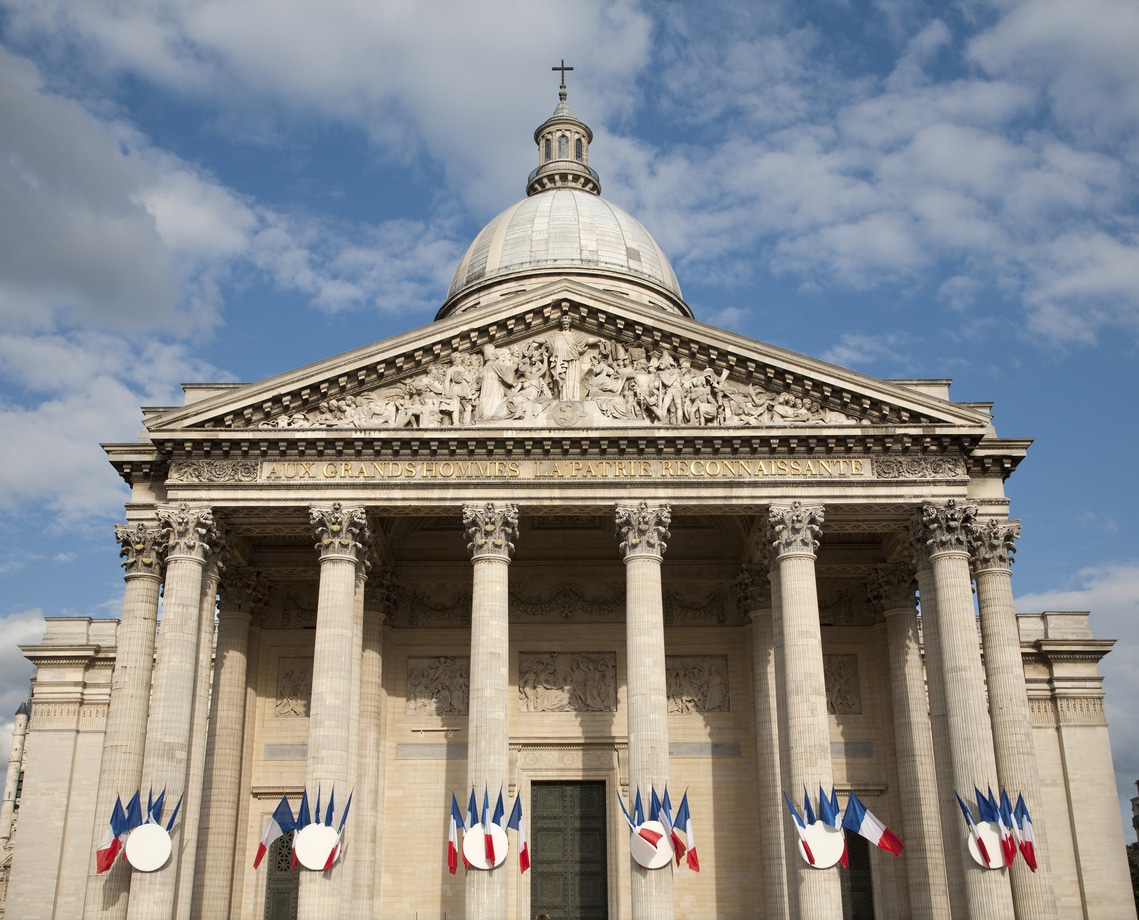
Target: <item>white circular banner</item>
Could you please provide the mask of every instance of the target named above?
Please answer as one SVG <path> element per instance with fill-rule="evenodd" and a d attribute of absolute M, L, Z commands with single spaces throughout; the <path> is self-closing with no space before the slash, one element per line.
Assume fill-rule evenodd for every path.
<path fill-rule="evenodd" d="M 658 821 L 647 821 L 637 827 L 630 837 L 630 852 L 636 862 L 645 869 L 658 869 L 668 865 L 672 858 L 673 853 L 668 835 L 662 823 Z M 660 836 L 655 844 L 637 832 L 643 830 L 648 832 L 649 837 Z"/>
<path fill-rule="evenodd" d="M 293 848 L 299 864 L 310 870 L 323 871 L 333 850 L 337 846 L 339 836 L 334 828 L 327 825 L 309 824 L 297 832 L 294 839 Z"/>
<path fill-rule="evenodd" d="M 968 836 L 967 843 L 968 851 L 976 863 L 984 868 L 997 869 L 1004 868 L 1006 864 L 1001 846 L 1001 839 L 999 825 L 995 822 L 977 822 L 979 836 L 983 842 L 990 858 L 989 863 L 984 860 L 971 832 Z"/>
<path fill-rule="evenodd" d="M 840 861 L 845 847 L 844 833 L 841 828 L 836 828 L 820 821 L 806 826 L 804 836 L 814 858 L 813 864 L 808 858 L 803 845 L 803 840 L 798 841 L 799 854 L 812 868 L 821 869 L 831 868 Z"/>
<path fill-rule="evenodd" d="M 509 847 L 506 833 L 497 824 L 492 824 L 490 828 L 491 838 L 493 842 L 495 859 L 492 867 L 486 856 L 485 836 L 482 826 L 478 825 L 465 832 L 462 846 L 463 854 L 470 867 L 485 870 L 497 867 L 505 861 Z"/>
<path fill-rule="evenodd" d="M 153 872 L 163 867 L 169 861 L 172 850 L 171 839 L 168 832 L 159 824 L 149 823 L 140 826 L 131 831 L 127 838 L 125 852 L 128 863 L 136 870 L 146 872 Z"/>

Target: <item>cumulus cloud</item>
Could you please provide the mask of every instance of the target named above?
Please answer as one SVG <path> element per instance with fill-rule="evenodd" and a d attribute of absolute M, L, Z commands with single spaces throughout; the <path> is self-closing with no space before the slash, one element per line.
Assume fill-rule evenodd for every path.
<path fill-rule="evenodd" d="M 0 619 L 0 753 L 5 764 L 10 749 L 14 715 L 20 704 L 28 700 L 29 684 L 34 668 L 19 650 L 18 645 L 37 643 L 42 639 L 45 627 L 42 611 L 38 608 L 14 613 Z"/>
<path fill-rule="evenodd" d="M 1101 662 L 1101 670 L 1105 678 L 1106 702 L 1116 780 L 1124 826 L 1130 829 L 1130 798 L 1135 792 L 1134 782 L 1139 776 L 1139 726 L 1133 716 L 1139 707 L 1139 561 L 1128 561 L 1084 568 L 1076 575 L 1071 586 L 1063 589 L 1020 596 L 1015 600 L 1018 612 L 1038 612 L 1050 610 L 1079 610 L 1092 612 L 1090 623 L 1096 638 L 1118 640 L 1114 648 Z"/>

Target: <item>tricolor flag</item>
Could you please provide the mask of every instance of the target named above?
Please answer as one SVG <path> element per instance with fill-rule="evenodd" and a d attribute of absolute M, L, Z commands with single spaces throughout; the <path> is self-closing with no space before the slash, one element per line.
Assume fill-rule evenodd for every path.
<path fill-rule="evenodd" d="M 699 872 L 700 868 L 695 838 L 693 821 L 691 817 L 687 799 L 687 791 L 685 793 L 678 811 L 676 821 L 677 825 L 683 825 L 687 846 L 687 852 L 686 859 L 688 867 L 694 871 Z"/>
<path fill-rule="evenodd" d="M 302 790 L 302 798 L 298 810 L 296 820 L 294 824 L 294 830 L 299 831 L 305 827 L 312 823 L 307 796 L 307 789 Z M 298 865 L 298 860 L 294 848 L 290 865 L 290 869 L 296 869 Z M 294 843 L 296 838 L 294 835 Z"/>
<path fill-rule="evenodd" d="M 488 791 L 484 786 L 484 796 L 482 808 L 482 826 L 484 834 L 485 857 L 489 865 L 493 867 L 496 861 L 496 856 L 493 838 L 491 831 L 491 815 L 489 805 L 489 798 Z"/>
<path fill-rule="evenodd" d="M 844 828 L 849 829 L 863 837 L 880 848 L 896 855 L 900 855 L 903 849 L 903 844 L 889 829 L 866 808 L 852 791 L 849 797 L 842 823 Z"/>
<path fill-rule="evenodd" d="M 121 796 L 117 796 L 108 827 L 96 850 L 97 864 L 97 875 L 106 871 L 113 865 L 115 857 L 123 845 L 120 837 L 125 834 L 128 829 L 126 825 L 126 815 L 121 800 Z"/>
<path fill-rule="evenodd" d="M 804 785 L 804 794 L 803 798 L 804 804 L 804 815 L 806 824 L 811 825 L 815 824 L 817 820 L 812 807 L 807 790 Z"/>
<path fill-rule="evenodd" d="M 978 820 L 997 825 L 999 829 L 1000 843 L 1002 856 L 1007 864 L 1007 848 L 1005 840 L 1006 832 L 1000 813 L 999 807 L 990 787 L 987 796 L 981 793 L 975 785 L 975 796 L 978 808 Z M 999 868 L 1000 866 L 993 866 L 990 860 L 990 867 Z"/>
<path fill-rule="evenodd" d="M 462 815 L 455 796 L 452 791 L 452 798 L 451 811 L 449 823 L 447 864 L 450 874 L 456 874 L 459 855 L 458 827 L 462 826 L 466 830 Z"/>
<path fill-rule="evenodd" d="M 268 822 L 259 844 L 252 867 L 257 870 L 268 849 L 277 839 L 293 830 L 296 823 L 286 795 L 282 798 Z"/>
<path fill-rule="evenodd" d="M 343 833 L 352 800 L 351 791 L 338 827 L 336 841 L 329 853 L 323 871 L 329 871 L 342 851 L 342 845 Z M 330 797 L 326 819 L 327 826 L 331 826 L 333 818 L 333 802 L 334 788 Z"/>
<path fill-rule="evenodd" d="M 631 818 L 622 798 L 618 793 L 619 803 L 626 821 L 631 831 L 639 836 L 651 845 L 655 847 L 662 837 L 662 835 L 650 829 L 641 826 Z M 639 792 L 638 790 L 637 801 L 639 801 Z"/>
<path fill-rule="evenodd" d="M 832 792 L 829 798 L 820 785 L 819 792 L 819 818 L 825 824 L 837 830 L 840 830 L 840 812 L 837 800 L 837 794 L 832 785 Z M 844 868 L 848 868 L 849 864 L 844 835 L 843 842 L 843 851 L 839 861 Z"/>
<path fill-rule="evenodd" d="M 517 830 L 518 836 L 519 860 L 520 873 L 524 874 L 530 866 L 530 859 L 522 810 L 520 794 L 515 800 L 506 828 Z"/>
<path fill-rule="evenodd" d="M 476 798 L 474 788 L 472 787 L 467 810 L 467 818 L 466 829 L 470 830 L 480 823 Z"/>
<path fill-rule="evenodd" d="M 658 796 L 654 786 L 651 790 L 649 817 L 650 822 L 659 820 L 661 808 L 661 801 Z"/>
<path fill-rule="evenodd" d="M 183 801 L 184 793 L 183 793 L 176 804 L 166 825 L 166 829 L 168 833 L 172 831 L 176 819 Z"/>
<path fill-rule="evenodd" d="M 333 788 L 330 793 L 325 819 L 323 823 L 327 826 L 332 826 L 334 815 L 334 797 L 335 789 Z"/>
<path fill-rule="evenodd" d="M 161 820 L 164 807 L 165 788 L 156 799 L 151 802 L 152 789 L 148 793 L 148 802 L 146 823 L 161 824 Z"/>
<path fill-rule="evenodd" d="M 1001 841 L 1006 865 L 1011 866 L 1015 860 L 1018 846 L 1018 840 L 1019 832 L 1009 797 L 1006 790 L 1002 787 L 998 808 L 998 813 L 1000 817 Z"/>
<path fill-rule="evenodd" d="M 806 825 L 785 792 L 783 792 L 784 799 L 793 819 L 798 836 L 809 864 L 814 865 L 816 861 L 806 838 Z"/>
<path fill-rule="evenodd" d="M 321 815 L 322 811 L 321 806 L 321 788 L 318 784 L 318 792 L 315 805 L 313 823 L 320 825 L 322 824 Z"/>
<path fill-rule="evenodd" d="M 645 818 L 641 794 L 639 788 L 637 788 L 634 804 L 633 819 L 638 826 L 643 824 L 645 822 Z"/>
<path fill-rule="evenodd" d="M 671 803 L 668 789 L 665 787 L 661 810 L 661 816 L 662 822 L 671 839 L 672 847 L 675 855 L 677 867 L 681 859 L 685 854 L 686 848 L 677 831 L 673 820 Z"/>
<path fill-rule="evenodd" d="M 981 838 L 975 821 L 967 805 L 961 798 L 959 794 L 955 791 L 955 795 L 957 799 L 964 816 L 972 838 L 987 866 L 991 866 L 991 860 L 984 842 Z"/>
<path fill-rule="evenodd" d="M 1014 815 L 1019 825 L 1021 838 L 1020 850 L 1031 871 L 1036 872 L 1037 868 L 1037 862 L 1035 854 L 1035 836 L 1032 821 L 1022 796 L 1018 793 L 1018 800 L 1014 811 Z"/>

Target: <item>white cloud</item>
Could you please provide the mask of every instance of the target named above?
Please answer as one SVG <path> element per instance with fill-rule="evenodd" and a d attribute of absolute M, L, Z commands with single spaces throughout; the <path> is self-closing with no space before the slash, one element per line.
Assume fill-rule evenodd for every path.
<path fill-rule="evenodd" d="M 906 336 L 899 334 L 888 334 L 844 333 L 840 338 L 840 343 L 824 351 L 821 356 L 822 360 L 840 366 L 853 368 L 883 365 L 894 368 L 893 373 L 909 369 L 912 365 L 912 361 L 901 349 L 910 344 Z"/>
<path fill-rule="evenodd" d="M 1079 610 L 1092 612 L 1090 623 L 1096 638 L 1118 640 L 1114 648 L 1101 662 L 1101 671 L 1105 677 L 1106 703 L 1111 736 L 1111 745 L 1122 819 L 1131 840 L 1135 834 L 1130 829 L 1130 797 L 1135 794 L 1135 780 L 1139 778 L 1139 724 L 1133 715 L 1139 710 L 1139 562 L 1132 561 L 1085 568 L 1077 574 L 1074 586 L 1067 589 L 1024 595 L 1016 599 L 1016 609 L 1020 612 Z"/>
<path fill-rule="evenodd" d="M 19 650 L 18 645 L 38 643 L 44 636 L 45 621 L 39 608 L 15 613 L 0 619 L 0 756 L 5 766 L 10 748 L 14 714 L 19 705 L 29 699 L 29 684 L 34 668 Z"/>

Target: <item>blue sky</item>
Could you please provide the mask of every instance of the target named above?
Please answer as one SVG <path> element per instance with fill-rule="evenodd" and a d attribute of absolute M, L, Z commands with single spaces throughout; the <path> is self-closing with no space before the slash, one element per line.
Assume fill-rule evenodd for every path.
<path fill-rule="evenodd" d="M 669 255 L 697 318 L 879 377 L 952 377 L 955 400 L 993 401 L 1000 435 L 1038 439 L 1008 486 L 1013 514 L 1026 522 L 1013 578 L 1020 610 L 1091 609 L 1096 636 L 1120 640 L 1104 663 L 1117 776 L 1124 799 L 1139 776 L 1139 650 L 1135 393 L 1139 336 L 1139 6 L 1129 0 L 692 2 L 588 0 L 565 4 L 263 0 L 0 0 L 0 575 L 0 722 L 16 710 L 30 672 L 14 645 L 39 639 L 43 615 L 117 616 L 122 588 L 112 530 L 126 495 L 97 444 L 136 438 L 142 405 L 178 404 L 182 381 L 259 379 L 430 322 L 463 250 L 490 217 L 520 198 L 535 155 L 530 134 L 556 105 L 555 63 L 566 58 L 571 107 L 596 131 L 590 155 L 608 198 L 642 220 Z"/>

